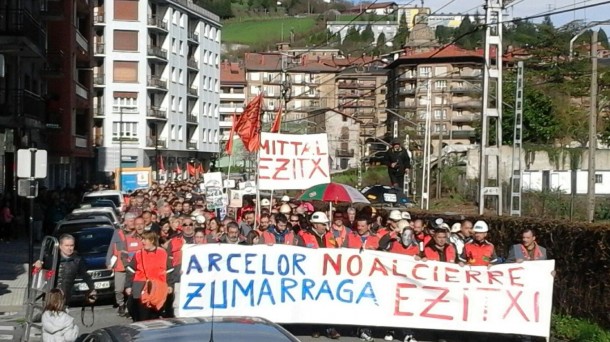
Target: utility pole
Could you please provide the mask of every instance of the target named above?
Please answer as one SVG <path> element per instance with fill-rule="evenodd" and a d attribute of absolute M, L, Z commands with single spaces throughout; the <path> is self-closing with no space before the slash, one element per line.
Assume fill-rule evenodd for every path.
<path fill-rule="evenodd" d="M 441 181 L 442 163 L 441 161 L 442 157 L 443 141 L 443 137 L 445 130 L 445 125 L 444 127 L 445 121 L 444 105 L 445 97 L 445 90 L 444 87 L 442 91 L 441 106 L 441 128 L 439 134 L 438 148 L 437 161 L 437 171 L 436 194 L 437 199 L 441 198 Z"/>
<path fill-rule="evenodd" d="M 429 203 L 430 195 L 429 197 L 430 179 L 430 165 L 431 131 L 431 118 L 432 114 L 431 103 L 431 80 L 432 79 L 428 78 L 427 83 L 427 105 L 425 126 L 424 143 L 424 151 L 422 167 L 422 182 L 421 205 L 421 209 L 428 210 L 429 208 Z M 431 78 L 431 75 L 427 76 Z"/>
<path fill-rule="evenodd" d="M 485 64 L 483 70 L 483 97 L 482 102 L 480 158 L 479 173 L 479 214 L 483 215 L 486 207 L 492 207 L 497 215 L 502 215 L 502 187 L 500 175 L 501 161 L 500 153 L 502 144 L 502 35 L 503 27 L 500 20 L 505 3 L 509 4 L 510 0 L 487 0 L 485 8 L 486 12 L 486 27 L 484 55 Z M 490 178 L 490 172 L 494 174 Z M 489 131 L 494 128 L 494 132 Z M 494 201 L 489 202 L 490 198 Z"/>
<path fill-rule="evenodd" d="M 596 176 L 595 172 L 596 164 L 597 134 L 597 127 L 596 123 L 597 117 L 597 95 L 598 85 L 597 80 L 598 76 L 597 53 L 598 31 L 594 30 L 592 33 L 591 44 L 591 59 L 592 63 L 591 92 L 589 123 L 589 135 L 588 168 L 588 181 L 587 204 L 587 217 L 589 222 L 593 222 L 595 210 L 595 186 Z"/>
<path fill-rule="evenodd" d="M 516 90 L 515 101 L 515 109 L 514 127 L 513 140 L 512 163 L 511 191 L 510 208 L 510 216 L 521 216 L 522 200 L 521 202 L 522 186 L 522 170 L 521 159 L 523 123 L 523 93 L 524 71 L 524 65 L 523 61 L 519 61 L 517 68 Z"/>

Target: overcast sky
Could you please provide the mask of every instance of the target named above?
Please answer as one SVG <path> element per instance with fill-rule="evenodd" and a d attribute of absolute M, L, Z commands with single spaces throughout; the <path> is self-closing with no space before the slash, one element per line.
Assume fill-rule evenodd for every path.
<path fill-rule="evenodd" d="M 585 5 L 589 5 L 606 2 L 606 0 L 516 0 L 511 2 L 517 5 L 514 6 L 508 5 L 508 12 L 515 17 L 523 17 L 543 13 L 549 11 L 569 9 L 576 7 L 581 7 Z M 472 9 L 470 13 L 476 13 L 476 8 L 478 5 L 479 13 L 484 14 L 483 5 L 486 0 L 425 0 L 424 5 L 431 8 L 432 12 L 445 13 L 455 13 L 467 11 Z M 606 4 L 584 10 L 580 10 L 573 12 L 552 16 L 551 19 L 556 26 L 560 26 L 575 19 L 586 19 L 587 22 L 592 21 L 610 19 L 610 4 Z M 408 3 L 419 6 L 422 0 L 399 0 L 397 4 L 404 4 Z M 448 6 L 438 11 L 438 9 L 450 2 Z"/>

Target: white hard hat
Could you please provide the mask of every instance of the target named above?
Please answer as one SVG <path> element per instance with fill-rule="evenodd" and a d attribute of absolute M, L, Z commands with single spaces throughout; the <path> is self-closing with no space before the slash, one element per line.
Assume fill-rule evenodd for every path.
<path fill-rule="evenodd" d="M 476 233 L 483 233 L 488 232 L 489 228 L 487 223 L 481 220 L 477 221 L 476 221 L 473 227 L 473 231 Z"/>
<path fill-rule="evenodd" d="M 281 197 L 281 202 L 289 202 L 290 200 L 289 196 L 285 195 Z"/>
<path fill-rule="evenodd" d="M 322 212 L 314 212 L 311 217 L 310 222 L 313 223 L 329 223 L 329 220 L 326 214 Z"/>
<path fill-rule="evenodd" d="M 403 220 L 411 220 L 411 216 L 410 213 L 405 211 L 401 213 L 401 216 Z"/>
<path fill-rule="evenodd" d="M 457 222 L 458 223 L 454 223 L 451 227 L 451 233 L 456 233 L 460 231 L 461 229 L 461 223 Z"/>
<path fill-rule="evenodd" d="M 279 210 L 281 214 L 288 214 L 292 212 L 292 209 L 289 204 L 282 204 L 282 205 Z"/>
<path fill-rule="evenodd" d="M 398 210 L 392 210 L 389 215 L 388 218 L 389 219 L 397 222 L 403 219 L 403 218 L 400 211 Z"/>
<path fill-rule="evenodd" d="M 199 224 L 201 224 L 205 223 L 205 216 L 201 215 L 198 215 L 192 218 Z"/>
<path fill-rule="evenodd" d="M 269 206 L 270 204 L 270 203 L 269 199 L 268 199 L 265 198 L 261 200 L 260 205 L 263 206 Z"/>

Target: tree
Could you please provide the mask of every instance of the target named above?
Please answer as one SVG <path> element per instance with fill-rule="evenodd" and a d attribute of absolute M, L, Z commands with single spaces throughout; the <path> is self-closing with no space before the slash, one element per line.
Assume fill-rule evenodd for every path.
<path fill-rule="evenodd" d="M 459 27 L 456 29 L 455 34 L 456 44 L 461 47 L 465 49 L 474 49 L 476 43 L 473 38 L 473 34 L 475 31 L 475 25 L 471 21 L 469 15 L 466 15 L 462 21 Z"/>
<path fill-rule="evenodd" d="M 444 26 L 438 26 L 436 27 L 435 36 L 436 38 L 440 44 L 445 44 L 449 43 L 454 35 L 455 31 L 455 29 Z"/>
<path fill-rule="evenodd" d="M 384 32 L 381 32 L 378 37 L 377 39 L 376 46 L 381 48 L 385 47 L 386 41 L 386 37 Z"/>
<path fill-rule="evenodd" d="M 376 41 L 375 40 L 374 32 L 373 31 L 370 23 L 368 24 L 367 24 L 365 28 L 360 34 L 360 42 L 361 42 L 365 44 L 371 44 Z"/>
<path fill-rule="evenodd" d="M 610 47 L 609 41 L 607 35 L 603 29 L 600 29 L 598 35 L 598 40 L 605 49 L 609 49 Z"/>
<path fill-rule="evenodd" d="M 393 45 L 395 48 L 399 48 L 403 46 L 406 42 L 406 40 L 409 35 L 409 30 L 408 28 L 406 14 L 403 14 L 399 22 L 399 26 L 396 34 L 393 39 Z"/>
<path fill-rule="evenodd" d="M 344 39 L 343 40 L 343 45 L 347 45 L 356 44 L 360 41 L 360 34 L 358 30 L 353 26 L 351 26 L 348 30 Z"/>

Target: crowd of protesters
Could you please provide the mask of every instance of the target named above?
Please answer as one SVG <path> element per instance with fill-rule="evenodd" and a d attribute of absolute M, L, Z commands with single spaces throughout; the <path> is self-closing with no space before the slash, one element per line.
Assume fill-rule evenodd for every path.
<path fill-rule="evenodd" d="M 245 200 L 243 206 L 230 211 L 221 218 L 218 210 L 208 210 L 206 196 L 195 181 L 160 185 L 154 184 L 151 188 L 133 192 L 125 208 L 122 227 L 116 231 L 107 254 L 107 265 L 115 271 L 115 289 L 118 314 L 137 321 L 160 317 L 174 317 L 177 305 L 183 245 L 188 244 L 239 244 L 244 245 L 267 244 L 281 244 L 312 248 L 348 248 L 378 250 L 414 256 L 418 260 L 432 260 L 465 265 L 488 266 L 497 263 L 547 259 L 546 250 L 537 244 L 535 232 L 529 229 L 522 232 L 522 243 L 512 246 L 506 260 L 499 257 L 492 242 L 486 239 L 490 228 L 486 222 L 465 220 L 449 224 L 440 219 L 429 222 L 419 219 L 412 219 L 408 212 L 393 210 L 389 212 L 366 206 L 357 210 L 352 207 L 330 213 L 315 210 L 312 203 L 297 201 L 285 196 L 278 200 L 262 197 L 259 209 L 254 200 Z M 167 297 L 162 307 L 152 306 L 140 296 L 149 281 L 163 282 L 167 287 Z M 321 332 L 331 339 L 339 339 L 340 333 L 332 327 L 321 327 L 313 336 L 318 338 Z M 372 341 L 370 330 L 361 328 L 358 333 L 362 340 Z M 415 341 L 410 331 L 402 330 L 404 341 Z M 385 339 L 390 340 L 401 333 L 388 332 Z"/>

